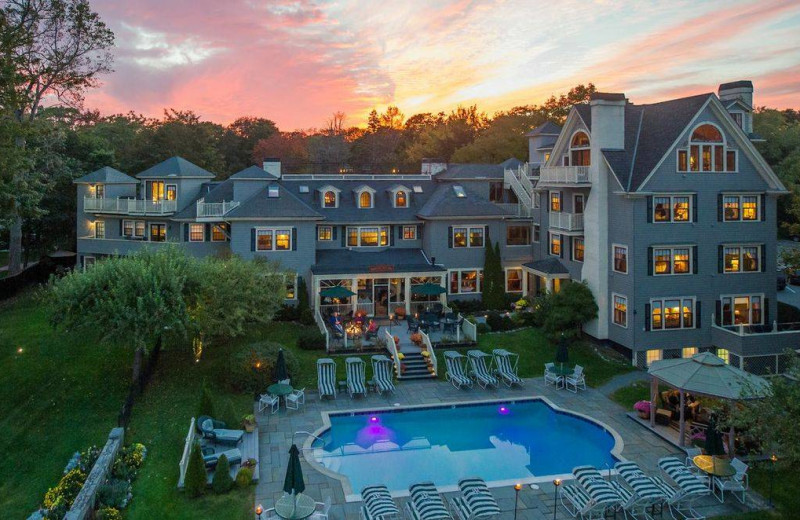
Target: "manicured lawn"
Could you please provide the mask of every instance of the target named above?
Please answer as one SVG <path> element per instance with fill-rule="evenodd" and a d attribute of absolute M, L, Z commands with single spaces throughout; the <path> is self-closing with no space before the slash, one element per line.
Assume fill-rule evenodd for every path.
<path fill-rule="evenodd" d="M 8 264 L 8 251 L 0 251 L 0 267 L 5 266 Z"/>
<path fill-rule="evenodd" d="M 774 511 L 767 511 L 718 517 L 719 520 L 792 520 L 800 517 L 800 481 L 797 477 L 798 468 L 782 468 L 774 471 L 774 479 L 773 499 L 776 507 Z M 764 465 L 749 470 L 750 486 L 767 500 L 769 496 L 771 475 L 768 463 Z"/>
<path fill-rule="evenodd" d="M 100 347 L 75 335 L 56 332 L 49 326 L 46 313 L 39 302 L 29 294 L 0 306 L 0 432 L 0 518 L 25 518 L 37 508 L 48 488 L 56 484 L 72 454 L 93 444 L 103 444 L 113 426 L 129 382 L 130 353 L 123 350 Z"/>

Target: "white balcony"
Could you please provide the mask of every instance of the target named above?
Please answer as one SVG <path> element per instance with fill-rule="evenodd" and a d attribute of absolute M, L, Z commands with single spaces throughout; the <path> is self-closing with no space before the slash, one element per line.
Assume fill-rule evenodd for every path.
<path fill-rule="evenodd" d="M 177 209 L 177 200 L 147 200 L 128 198 L 104 198 L 84 197 L 84 211 L 96 213 L 108 213 L 130 215 L 165 215 L 174 213 Z"/>
<path fill-rule="evenodd" d="M 549 226 L 552 228 L 567 231 L 582 231 L 584 228 L 584 215 L 581 213 L 553 212 L 549 212 Z"/>
<path fill-rule="evenodd" d="M 217 203 L 205 203 L 203 198 L 197 201 L 196 208 L 196 217 L 199 219 L 214 219 L 221 218 L 233 209 L 239 206 L 241 202 L 233 201 L 225 201 Z"/>
<path fill-rule="evenodd" d="M 541 168 L 539 180 L 537 187 L 543 186 L 578 185 L 589 185 L 589 166 L 549 166 Z"/>

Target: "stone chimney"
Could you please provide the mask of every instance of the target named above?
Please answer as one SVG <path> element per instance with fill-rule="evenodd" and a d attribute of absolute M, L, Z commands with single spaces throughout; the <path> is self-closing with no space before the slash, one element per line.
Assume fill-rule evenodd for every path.
<path fill-rule="evenodd" d="M 435 175 L 447 169 L 447 163 L 443 159 L 431 158 L 423 158 L 421 162 L 421 174 L 426 175 Z"/>
<path fill-rule="evenodd" d="M 718 97 L 736 123 L 741 127 L 748 136 L 753 133 L 752 122 L 753 100 L 753 94 L 754 90 L 752 82 L 748 80 L 742 80 L 733 82 L 721 84 L 718 90 Z"/>
<path fill-rule="evenodd" d="M 265 158 L 263 164 L 263 169 L 268 173 L 272 175 L 277 178 L 281 178 L 282 175 L 281 170 L 281 162 L 279 158 Z"/>

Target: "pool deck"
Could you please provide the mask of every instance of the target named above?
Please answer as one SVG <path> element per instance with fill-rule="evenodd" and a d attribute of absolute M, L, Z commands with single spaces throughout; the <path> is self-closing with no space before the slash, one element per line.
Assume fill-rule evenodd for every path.
<path fill-rule="evenodd" d="M 350 399 L 346 394 L 341 394 L 334 400 L 327 398 L 321 402 L 315 392 L 307 392 L 305 406 L 298 411 L 287 411 L 283 409 L 274 415 L 258 414 L 260 461 L 260 478 L 256 488 L 255 505 L 262 504 L 265 509 L 270 508 L 283 493 L 282 488 L 293 434 L 300 431 L 313 432 L 323 426 L 322 411 L 338 411 L 393 407 L 395 402 L 403 406 L 416 405 L 433 405 L 497 399 L 514 399 L 542 396 L 564 410 L 586 415 L 603 423 L 618 433 L 624 442 L 622 457 L 637 462 L 647 473 L 658 474 L 657 459 L 667 455 L 676 455 L 683 459 L 685 455 L 672 445 L 629 419 L 625 410 L 597 390 L 589 389 L 576 394 L 544 385 L 543 378 L 527 379 L 524 387 L 489 389 L 458 390 L 448 383 L 435 380 L 423 380 L 398 383 L 396 393 L 382 396 L 372 393 L 365 398 Z M 331 496 L 332 504 L 329 516 L 330 520 L 355 520 L 359 518 L 360 502 L 347 502 L 340 481 L 325 475 L 315 469 L 302 457 L 301 462 L 306 485 L 305 493 L 320 502 Z M 550 481 L 534 489 L 526 485 L 519 493 L 517 519 L 553 519 L 554 487 Z M 709 517 L 764 508 L 765 501 L 753 492 L 747 492 L 747 507 L 727 495 L 724 505 L 712 496 L 696 502 L 697 510 Z M 502 510 L 501 520 L 511 520 L 514 516 L 515 489 L 510 486 L 491 489 Z M 563 519 L 572 518 L 559 503 L 556 518 Z M 301 447 L 306 441 L 306 435 L 297 435 L 295 442 Z M 398 497 L 397 502 L 402 507 L 408 499 Z M 666 510 L 664 518 L 671 518 Z M 445 493 L 446 498 L 455 493 Z"/>

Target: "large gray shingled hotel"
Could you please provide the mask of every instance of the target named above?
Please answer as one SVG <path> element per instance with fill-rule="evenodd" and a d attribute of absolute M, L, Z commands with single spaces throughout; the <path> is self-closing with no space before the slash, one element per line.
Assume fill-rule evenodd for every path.
<path fill-rule="evenodd" d="M 753 85 L 748 80 L 720 85 L 719 91 L 646 105 L 634 105 L 621 94 L 595 94 L 589 104 L 574 106 L 562 127 L 548 123 L 530 131 L 528 163 L 511 159 L 500 164 L 448 164 L 425 160 L 418 175 L 316 175 L 282 174 L 279 160 L 268 160 L 216 183 L 213 174 L 177 156 L 132 177 L 107 167 L 78 179 L 78 254 L 83 268 L 103 257 L 176 241 L 196 256 L 228 253 L 274 260 L 296 275 L 287 282 L 287 300 L 296 300 L 299 276 L 305 280 L 315 311 L 323 312 L 333 303 L 318 295 L 323 288 L 341 285 L 357 293 L 344 306 L 385 317 L 401 306 L 413 313 L 423 298 L 410 289 L 429 280 L 447 288 L 440 301 L 479 297 L 486 241 L 499 242 L 508 293 L 525 294 L 556 290 L 569 281 L 586 281 L 599 304 L 599 317 L 584 328 L 588 334 L 630 354 L 632 362 L 642 367 L 657 359 L 686 356 L 708 349 L 740 367 L 757 372 L 781 370 L 779 355 L 800 342 L 800 332 L 785 330 L 776 321 L 776 199 L 787 191 L 753 145 Z"/>

